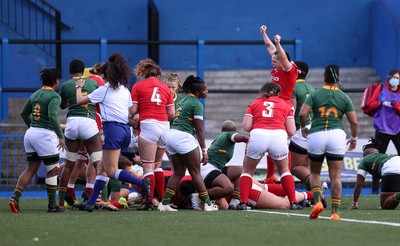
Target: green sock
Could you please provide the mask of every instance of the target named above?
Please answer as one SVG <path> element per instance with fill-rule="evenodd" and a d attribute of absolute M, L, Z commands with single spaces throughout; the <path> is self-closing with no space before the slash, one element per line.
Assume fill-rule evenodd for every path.
<path fill-rule="evenodd" d="M 101 199 L 106 202 L 108 201 L 108 184 L 106 184 L 101 192 Z"/>
<path fill-rule="evenodd" d="M 59 206 L 64 206 L 65 199 L 67 188 L 68 187 L 59 187 L 58 203 Z"/>
<path fill-rule="evenodd" d="M 311 191 L 310 176 L 309 174 L 306 178 L 305 182 L 304 183 L 306 187 L 307 192 L 308 191 Z"/>
<path fill-rule="evenodd" d="M 312 191 L 314 198 L 314 200 L 315 204 L 321 201 L 321 188 L 320 186 L 317 186 L 313 187 L 311 191 Z"/>
<path fill-rule="evenodd" d="M 207 190 L 199 192 L 199 197 L 204 204 L 212 205 L 211 204 L 211 203 Z"/>
<path fill-rule="evenodd" d="M 162 204 L 164 205 L 168 205 L 170 203 L 171 199 L 175 194 L 175 191 L 173 189 L 167 188 L 166 188 L 163 200 L 162 199 Z"/>
<path fill-rule="evenodd" d="M 22 190 L 17 188 L 15 188 L 12 198 L 15 198 L 16 200 L 20 200 L 19 199 L 22 195 Z"/>
<path fill-rule="evenodd" d="M 394 197 L 397 201 L 400 201 L 400 192 L 399 192 L 395 194 Z"/>
<path fill-rule="evenodd" d="M 56 197 L 57 190 L 57 186 L 55 185 L 46 185 L 46 188 L 48 196 L 48 203 L 49 207 L 53 208 L 57 206 L 57 195 Z"/>
<path fill-rule="evenodd" d="M 341 199 L 339 198 L 332 197 L 332 202 L 331 200 L 332 206 L 332 213 L 337 213 L 338 215 L 339 211 L 339 208 L 341 203 Z"/>
<path fill-rule="evenodd" d="M 232 199 L 235 199 L 240 200 L 240 191 L 238 190 L 234 190 L 232 194 Z"/>

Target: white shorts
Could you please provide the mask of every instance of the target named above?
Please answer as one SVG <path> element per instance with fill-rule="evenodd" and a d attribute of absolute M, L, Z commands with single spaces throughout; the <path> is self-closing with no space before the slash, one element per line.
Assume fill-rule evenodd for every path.
<path fill-rule="evenodd" d="M 166 136 L 166 140 L 167 144 L 166 148 L 169 154 L 172 155 L 177 154 L 184 155 L 189 153 L 199 147 L 198 143 L 194 136 L 186 132 L 181 131 L 173 129 L 171 129 L 167 131 Z"/>
<path fill-rule="evenodd" d="M 253 159 L 260 159 L 264 156 L 267 151 L 272 159 L 278 160 L 282 160 L 287 158 L 288 152 L 287 135 L 286 131 L 282 130 L 271 130 L 259 129 L 255 129 L 250 132 L 250 138 L 247 149 L 247 156 Z"/>
<path fill-rule="evenodd" d="M 291 141 L 302 148 L 306 150 L 308 149 L 307 138 L 304 138 L 302 134 L 301 129 L 298 129 L 293 136 L 292 136 L 290 141 Z M 305 126 L 309 129 L 310 129 L 310 126 Z"/>
<path fill-rule="evenodd" d="M 153 143 L 157 143 L 158 147 L 161 148 L 165 148 L 166 146 L 165 141 L 166 143 L 165 137 L 166 131 L 170 129 L 170 124 L 167 120 L 167 122 L 163 122 L 154 120 L 145 120 L 140 122 L 140 132 L 139 136 L 145 140 Z"/>
<path fill-rule="evenodd" d="M 57 147 L 59 143 L 59 139 L 55 132 L 51 130 L 43 128 L 30 127 L 26 132 L 24 136 L 24 147 L 26 153 L 36 153 L 40 157 L 53 156 L 59 154 L 59 151 Z"/>
<path fill-rule="evenodd" d="M 400 156 L 395 156 L 387 161 L 383 166 L 381 171 L 381 175 L 384 176 L 390 174 L 400 174 Z"/>
<path fill-rule="evenodd" d="M 346 133 L 341 129 L 333 129 L 331 130 L 321 131 L 312 133 L 308 135 L 308 151 L 310 154 L 317 155 L 331 154 L 336 155 L 344 155 L 346 151 Z"/>
<path fill-rule="evenodd" d="M 72 140 L 87 140 L 93 137 L 97 134 L 99 134 L 99 130 L 96 121 L 93 119 L 88 118 L 84 117 L 68 117 L 67 119 L 65 133 L 65 138 Z"/>
<path fill-rule="evenodd" d="M 200 173 L 203 180 L 207 177 L 208 174 L 214 170 L 222 171 L 215 166 L 212 164 L 208 163 L 205 165 L 201 165 L 200 168 Z"/>

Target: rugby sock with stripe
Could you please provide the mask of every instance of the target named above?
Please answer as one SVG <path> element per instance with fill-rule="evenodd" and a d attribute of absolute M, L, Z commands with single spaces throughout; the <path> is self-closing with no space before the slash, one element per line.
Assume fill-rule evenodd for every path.
<path fill-rule="evenodd" d="M 211 204 L 211 203 L 207 190 L 203 191 L 200 191 L 199 193 L 199 197 L 204 204 L 212 205 Z"/>
<path fill-rule="evenodd" d="M 168 205 L 170 202 L 172 198 L 175 194 L 175 193 L 174 189 L 169 188 L 167 187 L 165 191 L 165 194 L 163 199 L 162 202 L 163 205 Z"/>
<path fill-rule="evenodd" d="M 321 188 L 320 186 L 316 186 L 311 189 L 313 190 L 311 190 L 314 197 L 314 200 L 315 204 L 319 202 L 320 200 L 321 202 Z"/>
<path fill-rule="evenodd" d="M 332 214 L 334 213 L 339 214 L 339 208 L 341 203 L 341 199 L 339 198 L 332 197 L 332 202 L 331 200 L 332 206 Z"/>
<path fill-rule="evenodd" d="M 97 175 L 96 177 L 94 186 L 93 191 L 88 201 L 86 202 L 89 204 L 95 204 L 98 197 L 101 191 L 102 191 L 109 179 L 108 177 L 100 175 Z"/>

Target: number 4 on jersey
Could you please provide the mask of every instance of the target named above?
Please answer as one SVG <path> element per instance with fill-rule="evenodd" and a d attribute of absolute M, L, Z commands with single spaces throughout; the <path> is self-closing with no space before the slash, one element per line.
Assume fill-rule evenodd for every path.
<path fill-rule="evenodd" d="M 154 87 L 153 92 L 151 98 L 151 102 L 154 102 L 158 104 L 156 105 L 161 105 L 162 102 L 160 94 L 158 93 L 159 87 Z"/>

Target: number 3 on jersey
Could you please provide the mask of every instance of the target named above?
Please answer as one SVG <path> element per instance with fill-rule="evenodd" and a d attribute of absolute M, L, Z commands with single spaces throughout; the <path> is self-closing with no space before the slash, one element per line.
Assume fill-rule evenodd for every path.
<path fill-rule="evenodd" d="M 275 104 L 272 102 L 266 101 L 265 100 L 263 104 L 266 108 L 267 109 L 262 111 L 262 116 L 265 117 L 273 117 L 274 113 L 274 110 L 273 109 Z"/>
<path fill-rule="evenodd" d="M 159 87 L 154 87 L 153 92 L 151 98 L 151 102 L 154 102 L 158 104 L 156 105 L 161 105 L 162 102 L 160 94 L 158 93 Z"/>

